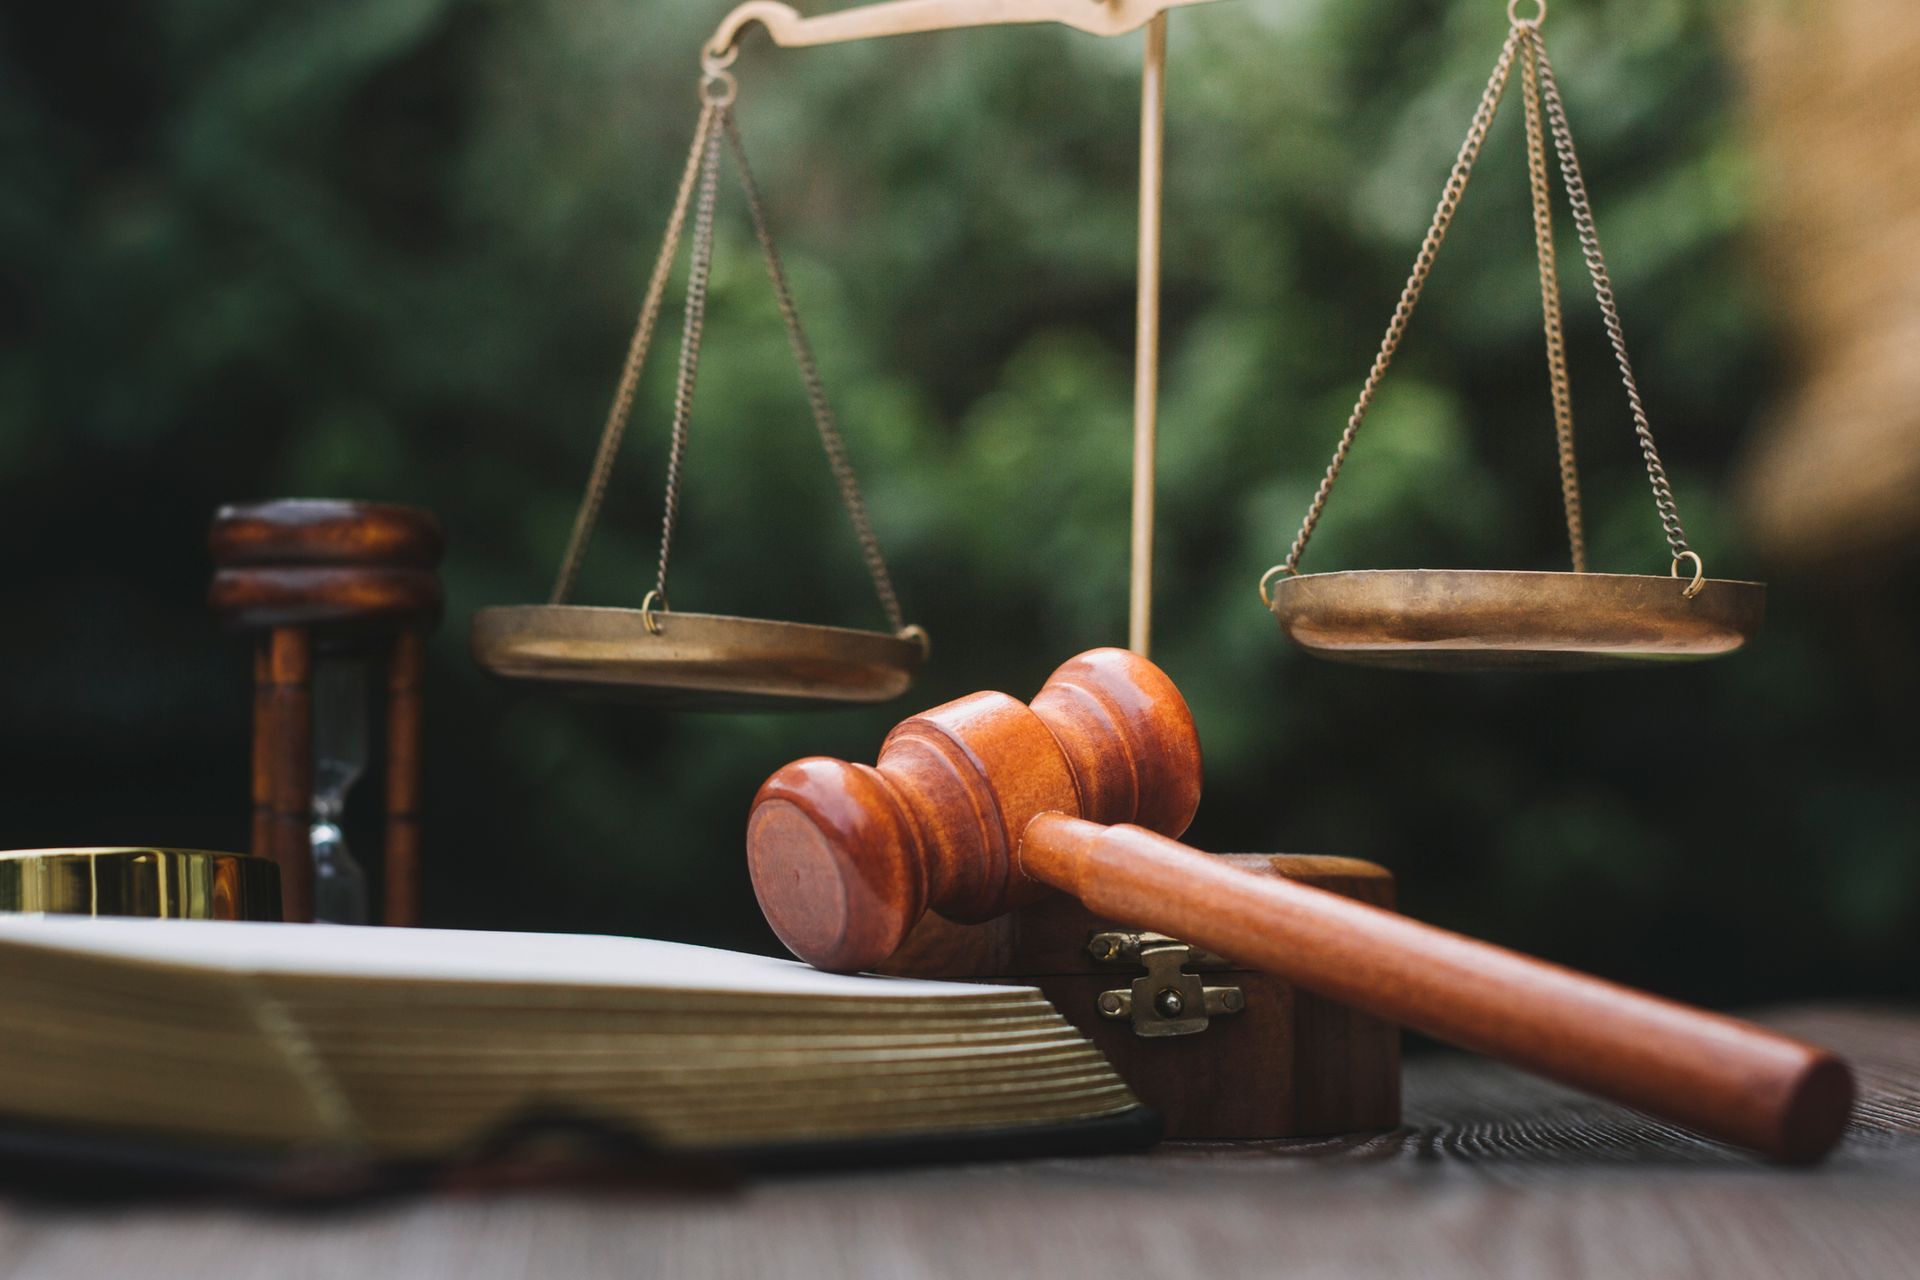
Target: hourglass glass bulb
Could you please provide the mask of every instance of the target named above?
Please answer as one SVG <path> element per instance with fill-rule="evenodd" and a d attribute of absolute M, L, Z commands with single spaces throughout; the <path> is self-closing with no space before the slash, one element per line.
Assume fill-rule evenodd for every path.
<path fill-rule="evenodd" d="M 368 920 L 368 896 L 365 875 L 346 844 L 342 827 L 346 796 L 365 768 L 367 753 L 367 720 L 365 663 L 351 656 L 326 656 L 317 665 L 314 677 L 314 778 L 310 838 L 314 870 L 314 919 L 322 922 L 360 924 Z"/>

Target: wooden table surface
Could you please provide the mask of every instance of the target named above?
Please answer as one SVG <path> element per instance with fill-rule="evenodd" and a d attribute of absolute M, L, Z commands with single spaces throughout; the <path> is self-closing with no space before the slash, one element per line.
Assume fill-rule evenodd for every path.
<path fill-rule="evenodd" d="M 1391 1136 L 1328 1142 L 1166 1145 L 1148 1154 L 778 1178 L 719 1193 L 525 1193 L 416 1200 L 307 1214 L 227 1207 L 80 1208 L 0 1203 L 0 1277 L 353 1277 L 662 1276 L 1096 1277 L 1118 1280 L 1253 1276 L 1696 1277 L 1894 1280 L 1920 1276 L 1920 1013 L 1825 1008 L 1784 1012 L 1767 1021 L 1839 1049 L 1855 1062 L 1864 1095 L 1845 1146 L 1813 1170 L 1777 1169 L 1487 1063 L 1451 1055 L 1418 1056 L 1408 1064 L 1405 1127 Z"/>

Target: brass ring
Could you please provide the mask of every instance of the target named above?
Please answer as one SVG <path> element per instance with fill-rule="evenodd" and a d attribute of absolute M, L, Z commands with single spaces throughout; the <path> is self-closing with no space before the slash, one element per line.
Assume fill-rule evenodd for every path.
<path fill-rule="evenodd" d="M 1547 0 L 1535 0 L 1536 12 L 1531 18 L 1523 19 L 1518 15 L 1519 0 L 1508 0 L 1507 11 L 1510 23 L 1516 26 L 1537 27 L 1544 21 L 1547 13 Z"/>
<path fill-rule="evenodd" d="M 1273 601 L 1270 592 L 1271 583 L 1277 575 L 1297 576 L 1297 570 L 1284 563 L 1272 567 L 1263 574 L 1259 584 L 1259 593 L 1263 603 L 1270 611 L 1273 607 Z"/>
<path fill-rule="evenodd" d="M 657 589 L 648 592 L 640 606 L 644 624 L 648 632 L 653 635 L 660 635 L 663 629 L 654 611 L 656 600 L 660 606 L 660 612 L 670 611 L 664 598 Z"/>
<path fill-rule="evenodd" d="M 739 54 L 739 46 L 735 44 L 722 49 L 715 49 L 710 45 L 702 50 L 702 71 L 709 76 L 716 75 L 733 65 Z"/>
<path fill-rule="evenodd" d="M 899 639 L 912 641 L 918 645 L 923 662 L 931 656 L 931 642 L 929 633 L 922 627 L 916 624 L 910 624 L 900 629 L 896 634 Z"/>
<path fill-rule="evenodd" d="M 731 106 L 737 98 L 738 88 L 737 82 L 731 73 L 720 68 L 711 66 L 706 69 L 699 92 L 701 102 L 708 107 L 723 108 Z"/>
<path fill-rule="evenodd" d="M 1694 570 L 1692 580 L 1683 591 L 1683 598 L 1690 600 L 1696 597 L 1703 589 L 1705 584 L 1704 565 L 1700 556 L 1692 550 L 1684 550 L 1672 559 L 1671 576 L 1678 578 L 1680 566 L 1683 560 L 1692 559 Z"/>

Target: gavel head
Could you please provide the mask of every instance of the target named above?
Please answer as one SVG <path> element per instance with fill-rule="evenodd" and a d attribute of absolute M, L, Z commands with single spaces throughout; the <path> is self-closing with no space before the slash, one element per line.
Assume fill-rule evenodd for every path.
<path fill-rule="evenodd" d="M 892 954 L 928 908 L 961 923 L 987 920 L 1045 891 L 1019 869 L 1020 836 L 1033 817 L 1054 811 L 1106 824 L 1128 822 L 1174 837 L 1184 832 L 1198 804 L 1201 784 L 1200 746 L 1187 704 L 1167 676 L 1147 660 L 1124 650 L 1101 648 L 1062 664 L 1030 705 L 1001 693 L 976 693 L 906 720 L 887 737 L 875 767 L 818 757 L 800 760 L 776 772 L 755 796 L 747 836 L 749 869 L 757 898 L 770 926 L 795 955 L 821 968 L 848 971 L 870 968 Z"/>

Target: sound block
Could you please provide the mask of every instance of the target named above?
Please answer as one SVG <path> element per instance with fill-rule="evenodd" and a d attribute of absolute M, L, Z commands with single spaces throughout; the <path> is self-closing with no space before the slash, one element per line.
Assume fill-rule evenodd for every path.
<path fill-rule="evenodd" d="M 1057 894 L 984 924 L 962 926 L 930 912 L 879 972 L 906 976 L 1036 985 L 1069 1021 L 1099 1046 L 1143 1103 L 1163 1115 L 1168 1139 L 1229 1140 L 1320 1137 L 1397 1128 L 1400 1121 L 1400 1046 L 1398 1028 L 1267 974 L 1235 967 L 1229 960 L 1175 949 L 1179 943 L 1095 915 L 1073 898 Z M 1378 906 L 1393 907 L 1393 876 L 1375 864 L 1352 858 L 1294 855 L 1226 854 L 1221 856 L 1254 873 L 1283 876 Z"/>

